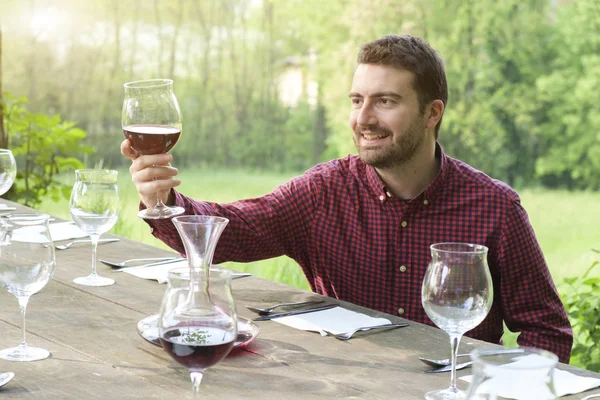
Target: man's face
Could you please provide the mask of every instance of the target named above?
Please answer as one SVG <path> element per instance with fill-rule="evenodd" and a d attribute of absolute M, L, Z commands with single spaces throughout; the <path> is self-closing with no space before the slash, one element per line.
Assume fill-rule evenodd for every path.
<path fill-rule="evenodd" d="M 413 73 L 406 70 L 397 69 L 391 66 L 367 64 L 360 64 L 355 72 L 350 95 L 352 110 L 350 114 L 350 125 L 354 133 L 353 138 L 360 157 L 365 163 L 379 169 L 391 168 L 400 166 L 411 160 L 425 139 L 425 117 L 420 111 L 417 93 L 413 88 Z"/>

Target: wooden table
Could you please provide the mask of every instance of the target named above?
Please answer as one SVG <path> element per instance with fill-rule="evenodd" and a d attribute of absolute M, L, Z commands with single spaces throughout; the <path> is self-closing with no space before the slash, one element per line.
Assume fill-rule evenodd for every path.
<path fill-rule="evenodd" d="M 83 244 L 56 253 L 57 265 L 53 278 L 43 290 L 30 299 L 27 317 L 27 344 L 47 348 L 52 358 L 35 362 L 12 362 L 0 360 L 0 371 L 14 371 L 16 377 L 0 390 L 0 399 L 191 399 L 191 385 L 187 371 L 174 362 L 163 350 L 144 341 L 135 331 L 138 320 L 158 311 L 165 286 L 123 273 L 111 273 L 109 267 L 99 264 L 99 274 L 116 279 L 116 285 L 96 288 L 75 285 L 71 280 L 90 273 L 91 247 Z M 448 387 L 450 374 L 423 374 L 425 367 L 416 357 L 423 355 L 444 357 L 449 353 L 449 340 L 444 332 L 436 328 L 412 322 L 410 327 L 367 335 L 344 342 L 312 332 L 299 331 L 272 321 L 260 322 L 259 337 L 248 347 L 235 351 L 223 361 L 207 371 L 202 383 L 203 399 L 407 399 L 423 399 L 426 391 Z M 234 280 L 233 289 L 240 316 L 253 317 L 244 305 L 262 305 L 285 301 L 293 301 L 319 296 L 295 288 L 254 277 Z M 16 346 L 20 339 L 20 319 L 16 297 L 0 290 L 0 348 Z M 122 238 L 121 242 L 99 245 L 99 257 L 120 260 L 135 257 L 159 256 L 172 254 L 154 247 Z M 338 302 L 344 307 L 374 316 L 384 316 L 394 322 L 404 322 L 401 318 L 362 308 L 349 303 Z M 464 337 L 460 350 L 465 352 L 475 347 L 492 345 Z M 582 375 L 600 377 L 593 373 L 561 365 Z M 584 394 L 564 398 L 581 399 Z M 466 389 L 467 384 L 459 380 L 459 386 Z M 18 204 L 0 201 L 26 210 Z M 472 373 L 469 368 L 458 375 Z"/>

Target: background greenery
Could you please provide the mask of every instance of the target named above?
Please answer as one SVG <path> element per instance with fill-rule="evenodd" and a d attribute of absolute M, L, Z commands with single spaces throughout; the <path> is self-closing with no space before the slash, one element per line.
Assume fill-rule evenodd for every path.
<path fill-rule="evenodd" d="M 600 224 L 600 4 L 597 0 L 201 0 L 31 0 L 27 2 L 0 1 L 0 146 L 14 149 L 19 165 L 19 179 L 7 197 L 68 218 L 66 199 L 70 192 L 72 170 L 81 166 L 119 168 L 123 215 L 113 232 L 160 246 L 135 215 L 137 198 L 126 169 L 128 165 L 117 149 L 122 139 L 120 118 L 124 81 L 162 77 L 173 78 L 184 117 L 184 132 L 173 152 L 183 180 L 182 191 L 194 197 L 222 202 L 263 194 L 316 163 L 355 151 L 347 125 L 349 102 L 347 97 L 359 44 L 389 33 L 407 33 L 426 38 L 446 62 L 450 96 L 439 138 L 446 152 L 518 188 L 557 283 L 570 276 L 559 288 L 577 334 L 573 360 L 577 365 L 599 370 L 600 354 L 585 350 L 599 346 L 600 336 L 595 330 L 600 301 L 595 285 L 600 277 L 597 268 L 585 272 L 599 256 L 590 249 L 599 247 L 597 231 Z M 232 266 L 272 279 L 308 288 L 297 266 L 285 257 L 249 265 Z M 284 101 L 286 77 L 294 74 L 299 95 L 292 102 Z"/>

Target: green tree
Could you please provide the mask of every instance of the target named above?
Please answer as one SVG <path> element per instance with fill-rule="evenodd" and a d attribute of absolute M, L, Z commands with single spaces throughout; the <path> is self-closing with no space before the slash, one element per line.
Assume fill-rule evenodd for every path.
<path fill-rule="evenodd" d="M 34 208 L 40 204 L 42 198 L 49 197 L 57 202 L 60 198 L 70 198 L 71 186 L 65 184 L 59 180 L 57 175 L 61 172 L 83 168 L 83 164 L 80 160 L 84 154 L 94 152 L 91 148 L 80 144 L 86 135 L 84 131 L 75 127 L 75 122 L 63 121 L 59 115 L 50 116 L 42 113 L 30 113 L 26 108 L 27 101 L 25 97 L 17 98 L 4 91 L 3 96 L 6 103 L 3 104 L 5 111 L 3 124 L 10 139 L 10 147 L 17 161 L 17 178 L 11 189 L 5 196 L 9 199 Z M 81 158 L 73 157 L 74 153 Z"/>
<path fill-rule="evenodd" d="M 552 38 L 552 45 L 557 55 L 551 61 L 552 72 L 540 77 L 537 82 L 539 106 L 537 112 L 540 116 L 538 135 L 541 139 L 540 155 L 536 163 L 536 173 L 547 186 L 564 186 L 575 189 L 587 188 L 592 189 L 600 188 L 600 90 L 600 3 L 595 0 L 577 0 L 568 7 L 559 9 L 557 14 L 556 29 Z"/>

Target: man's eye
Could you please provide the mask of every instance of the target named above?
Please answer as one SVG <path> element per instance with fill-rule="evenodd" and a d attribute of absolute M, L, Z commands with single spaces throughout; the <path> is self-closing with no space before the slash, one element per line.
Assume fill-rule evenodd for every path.
<path fill-rule="evenodd" d="M 393 102 L 390 99 L 382 98 L 381 97 L 380 101 L 382 104 L 387 105 L 391 104 Z"/>
<path fill-rule="evenodd" d="M 360 104 L 361 100 L 359 99 L 355 99 L 357 98 L 351 100 L 352 104 L 356 105 Z"/>

